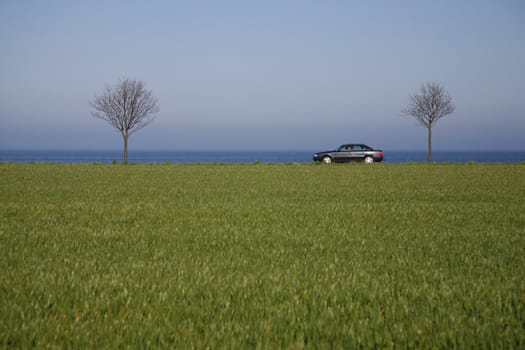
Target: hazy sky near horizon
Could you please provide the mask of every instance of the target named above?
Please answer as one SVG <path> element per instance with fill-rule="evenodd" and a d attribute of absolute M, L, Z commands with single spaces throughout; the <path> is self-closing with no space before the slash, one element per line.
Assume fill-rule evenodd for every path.
<path fill-rule="evenodd" d="M 0 149 L 121 149 L 121 136 L 106 123 L 91 116 L 88 102 L 107 85 L 114 85 L 121 76 L 143 80 L 158 99 L 160 111 L 153 124 L 131 136 L 129 149 L 273 149 L 320 150 L 348 142 L 360 142 L 384 149 L 426 149 L 426 131 L 411 118 L 401 116 L 400 111 L 424 81 L 437 81 L 449 91 L 457 110 L 434 126 L 434 149 L 525 149 L 525 0 L 366 1 L 341 0 L 191 1 L 36 1 L 2 0 L 0 4 Z"/>

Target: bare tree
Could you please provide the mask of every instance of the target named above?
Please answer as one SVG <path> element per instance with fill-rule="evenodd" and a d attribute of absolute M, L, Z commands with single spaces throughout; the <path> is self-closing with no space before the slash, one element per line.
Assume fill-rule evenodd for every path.
<path fill-rule="evenodd" d="M 159 111 L 156 98 L 154 98 L 151 92 L 145 89 L 145 83 L 141 81 L 131 80 L 127 79 L 120 79 L 114 87 L 106 87 L 104 91 L 101 95 L 96 95 L 94 99 L 90 104 L 93 110 L 92 115 L 97 118 L 107 121 L 113 127 L 121 133 L 124 143 L 124 162 L 128 162 L 128 139 L 131 134 L 145 127 L 153 122 L 155 113 Z"/>
<path fill-rule="evenodd" d="M 400 112 L 404 115 L 415 117 L 419 125 L 427 128 L 428 132 L 428 161 L 432 162 L 432 128 L 436 122 L 445 116 L 452 113 L 455 109 L 450 96 L 446 90 L 439 84 L 435 82 L 427 83 L 421 85 L 419 94 L 410 95 L 409 99 L 410 99 L 409 105 Z"/>

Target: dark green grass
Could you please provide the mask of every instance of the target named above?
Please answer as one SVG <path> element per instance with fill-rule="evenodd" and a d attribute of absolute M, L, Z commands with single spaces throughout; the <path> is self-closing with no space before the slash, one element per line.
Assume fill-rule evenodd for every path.
<path fill-rule="evenodd" d="M 157 348 L 407 348 L 525 348 L 525 164 L 357 164 L 324 166 L 311 164 L 271 165 L 200 164 L 190 165 L 106 165 L 0 164 L 0 346 L 7 348 Z"/>

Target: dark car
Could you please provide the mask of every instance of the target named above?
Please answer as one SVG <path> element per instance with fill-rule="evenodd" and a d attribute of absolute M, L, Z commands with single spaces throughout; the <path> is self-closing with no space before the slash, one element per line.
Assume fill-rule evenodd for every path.
<path fill-rule="evenodd" d="M 338 162 L 336 163 L 355 161 L 363 161 L 366 163 L 381 162 L 383 159 L 383 150 L 375 150 L 368 146 L 363 144 L 344 144 L 336 150 L 315 153 L 313 157 L 313 161 L 320 161 L 327 163 Z"/>

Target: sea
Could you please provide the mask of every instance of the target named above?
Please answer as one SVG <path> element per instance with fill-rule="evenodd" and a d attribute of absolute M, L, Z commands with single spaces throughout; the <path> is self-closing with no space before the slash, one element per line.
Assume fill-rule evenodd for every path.
<path fill-rule="evenodd" d="M 246 150 L 240 151 L 236 150 L 228 151 L 170 150 L 166 151 L 158 150 L 129 150 L 129 163 L 306 163 L 311 162 L 314 151 L 298 150 L 272 150 L 268 151 L 260 150 L 250 151 Z M 113 163 L 122 161 L 122 150 L 117 150 L 0 150 L 0 162 L 29 163 Z M 482 163 L 518 163 L 525 162 L 525 151 L 517 151 L 433 151 L 433 162 Z M 384 150 L 384 161 L 390 163 L 425 162 L 427 158 L 427 151 L 399 150 Z"/>

